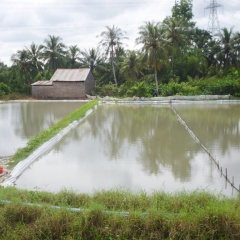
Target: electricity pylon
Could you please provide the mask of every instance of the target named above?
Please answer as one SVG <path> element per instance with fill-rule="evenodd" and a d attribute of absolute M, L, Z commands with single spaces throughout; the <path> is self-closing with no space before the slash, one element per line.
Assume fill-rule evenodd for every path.
<path fill-rule="evenodd" d="M 220 31 L 220 25 L 219 23 L 217 9 L 223 5 L 218 4 L 217 1 L 218 0 L 211 0 L 210 4 L 204 9 L 210 10 L 209 16 L 208 29 L 212 34 L 213 35 L 214 35 Z"/>

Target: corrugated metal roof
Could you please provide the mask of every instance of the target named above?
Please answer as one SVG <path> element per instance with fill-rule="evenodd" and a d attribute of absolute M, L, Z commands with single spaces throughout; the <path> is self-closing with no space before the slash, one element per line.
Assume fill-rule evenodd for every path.
<path fill-rule="evenodd" d="M 51 81 L 85 81 L 90 71 L 90 68 L 83 68 L 79 69 L 57 69 L 54 74 L 50 80 Z"/>
<path fill-rule="evenodd" d="M 51 81 L 47 80 L 42 80 L 44 81 L 38 81 L 30 85 L 37 85 L 48 86 L 53 84 Z"/>

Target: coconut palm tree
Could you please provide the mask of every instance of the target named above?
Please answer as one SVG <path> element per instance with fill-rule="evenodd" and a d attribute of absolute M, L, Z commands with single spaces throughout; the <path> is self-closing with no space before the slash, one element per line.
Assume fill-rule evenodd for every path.
<path fill-rule="evenodd" d="M 222 61 L 223 61 L 223 66 L 225 70 L 228 70 L 232 62 L 233 54 L 234 50 L 233 49 L 233 27 L 229 30 L 226 28 L 221 29 L 221 30 L 217 35 L 217 36 L 219 39 L 220 50 L 219 55 L 220 56 Z"/>
<path fill-rule="evenodd" d="M 177 56 L 180 56 L 180 53 L 183 49 L 184 44 L 185 46 L 187 36 L 186 35 L 184 27 L 184 22 L 182 19 L 178 19 L 170 17 L 169 17 L 165 19 L 162 25 L 162 28 L 164 33 L 164 37 L 166 40 L 166 46 L 169 52 L 169 54 L 171 61 L 172 71 L 174 71 L 174 63 Z"/>
<path fill-rule="evenodd" d="M 138 44 L 142 44 L 142 50 L 145 55 L 145 58 L 147 63 L 154 71 L 155 82 L 156 88 L 156 95 L 160 94 L 159 93 L 158 86 L 158 71 L 160 70 L 161 64 L 161 60 L 165 54 L 164 43 L 163 36 L 160 27 L 160 23 L 150 22 L 146 22 L 145 25 L 140 27 L 139 30 L 139 34 L 140 36 L 136 39 L 136 43 Z"/>
<path fill-rule="evenodd" d="M 29 60 L 31 62 L 32 70 L 32 75 L 35 77 L 38 73 L 39 72 L 43 71 L 44 65 L 43 60 L 42 62 L 43 58 L 42 52 L 40 46 L 39 46 L 34 43 L 32 43 L 29 48 L 27 46 L 26 48 Z"/>
<path fill-rule="evenodd" d="M 140 79 L 141 76 L 143 76 L 143 71 L 142 73 L 143 68 L 142 59 L 143 56 L 137 52 L 128 50 L 125 55 L 122 59 L 122 61 L 120 64 L 120 73 L 124 75 L 126 78 L 136 80 Z"/>
<path fill-rule="evenodd" d="M 195 24 L 187 20 L 191 16 L 191 12 L 186 6 L 186 10 L 182 12 L 180 11 L 182 8 L 178 10 L 182 13 L 178 16 L 174 12 L 172 17 L 168 17 L 164 19 L 162 26 L 163 33 L 166 40 L 166 47 L 168 51 L 172 69 L 172 74 L 174 75 L 177 73 L 181 72 L 181 67 L 180 67 L 185 56 L 189 54 L 189 50 L 195 52 L 196 43 L 194 42 L 197 36 L 198 31 L 193 28 Z M 185 2 L 184 0 L 180 2 Z"/>
<path fill-rule="evenodd" d="M 80 59 L 80 63 L 82 67 L 89 67 L 92 73 L 94 69 L 103 62 L 103 59 L 98 48 L 96 49 L 92 48 L 90 49 L 84 49 L 84 51 L 81 51 L 82 57 Z"/>
<path fill-rule="evenodd" d="M 236 32 L 235 34 L 234 32 L 234 35 L 232 39 L 233 50 L 234 54 L 235 57 L 234 62 L 235 67 L 239 67 L 240 61 L 240 32 Z"/>
<path fill-rule="evenodd" d="M 16 54 L 14 54 L 11 56 L 11 60 L 13 63 L 13 69 L 15 69 L 18 73 L 18 75 L 21 80 L 21 81 L 25 82 L 29 84 L 31 83 L 30 74 L 32 68 L 32 64 L 30 60 L 28 52 L 24 49 L 25 50 L 18 50 Z"/>
<path fill-rule="evenodd" d="M 78 46 L 77 45 L 73 45 L 68 48 L 67 55 L 68 61 L 70 65 L 71 68 L 75 68 L 80 66 L 79 59 L 80 61 L 80 56 L 81 52 Z"/>
<path fill-rule="evenodd" d="M 43 56 L 45 60 L 45 64 L 48 65 L 49 70 L 56 70 L 56 68 L 61 66 L 61 64 L 63 61 L 64 56 L 66 53 L 66 46 L 61 42 L 62 40 L 60 37 L 52 35 L 48 35 L 48 38 L 44 40 L 44 44 L 46 45 L 42 45 L 41 44 L 40 49 L 43 49 Z"/>
<path fill-rule="evenodd" d="M 106 26 L 106 30 L 104 31 L 98 36 L 102 38 L 102 39 L 99 43 L 99 45 L 105 49 L 105 53 L 107 57 L 108 55 L 111 63 L 112 69 L 112 70 L 116 87 L 118 87 L 118 82 L 116 77 L 115 66 L 116 63 L 115 60 L 116 49 L 122 46 L 123 43 L 121 41 L 128 38 L 124 37 L 122 30 L 120 28 L 116 27 L 113 25 L 112 27 Z"/>
<path fill-rule="evenodd" d="M 184 21 L 181 19 L 177 19 L 169 17 L 164 20 L 162 27 L 164 31 L 164 34 L 168 41 L 174 46 L 179 46 L 179 47 L 185 43 L 187 36 L 185 35 L 186 31 L 184 24 Z"/>
<path fill-rule="evenodd" d="M 199 49 L 200 49 L 204 52 L 208 47 L 209 42 L 212 40 L 212 36 L 211 36 L 210 32 L 207 31 L 203 29 L 200 29 L 196 27 L 194 30 L 193 38 L 193 42 L 195 46 Z"/>

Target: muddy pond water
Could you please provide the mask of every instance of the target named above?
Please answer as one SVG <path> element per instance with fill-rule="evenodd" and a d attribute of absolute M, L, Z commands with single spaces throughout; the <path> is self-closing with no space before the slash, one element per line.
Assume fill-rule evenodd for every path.
<path fill-rule="evenodd" d="M 43 131 L 47 129 L 51 126 L 57 122 L 66 115 L 78 108 L 86 102 L 72 101 L 42 101 L 38 102 L 34 101 L 28 101 L 26 102 L 15 102 L 1 103 L 0 106 L 0 156 L 8 156 L 12 155 L 16 152 L 18 148 L 24 147 L 29 140 Z"/>
<path fill-rule="evenodd" d="M 66 136 L 48 153 L 30 166 L 16 181 L 16 187 L 23 188 L 57 192 L 64 189 L 72 190 L 81 193 L 91 193 L 95 191 L 121 188 L 136 192 L 143 190 L 147 192 L 160 191 L 172 192 L 184 190 L 191 191 L 198 189 L 231 196 L 238 194 L 225 181 L 216 165 L 200 145 L 196 143 L 175 115 L 169 104 L 142 105 L 138 104 L 105 104 L 100 106 L 72 131 Z M 237 187 L 240 183 L 240 136 L 239 132 L 240 124 L 240 104 L 212 102 L 195 104 L 173 104 L 174 108 L 195 134 L 213 154 L 223 167 L 227 167 L 229 176 L 233 176 Z"/>

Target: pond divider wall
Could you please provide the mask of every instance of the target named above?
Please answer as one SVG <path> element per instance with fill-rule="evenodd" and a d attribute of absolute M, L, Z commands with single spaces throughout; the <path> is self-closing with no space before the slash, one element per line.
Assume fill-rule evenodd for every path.
<path fill-rule="evenodd" d="M 5 180 L 1 185 L 5 187 L 9 186 L 13 186 L 18 177 L 35 161 L 45 154 L 49 151 L 50 151 L 53 146 L 57 143 L 68 133 L 73 129 L 77 127 L 79 123 L 83 121 L 91 112 L 92 114 L 93 109 L 89 109 L 86 113 L 84 117 L 78 120 L 76 120 L 71 123 L 57 134 L 38 148 L 28 157 L 17 164 L 12 171 L 9 178 Z"/>
<path fill-rule="evenodd" d="M 191 136 L 195 141 L 195 142 L 199 144 L 205 152 L 209 155 L 210 159 L 214 162 L 221 174 L 221 176 L 222 176 L 226 179 L 226 183 L 229 183 L 232 187 L 234 189 L 238 192 L 240 193 L 240 186 L 239 184 L 239 188 L 234 185 L 234 177 L 232 177 L 232 181 L 229 179 L 227 171 L 227 167 L 225 170 L 225 173 L 224 173 L 222 168 L 217 160 L 212 156 L 210 152 L 201 142 L 196 136 L 193 132 L 188 126 L 186 123 L 180 116 L 174 108 L 172 104 L 170 103 L 171 108 L 174 113 L 177 117 L 179 121 L 185 128 Z"/>

